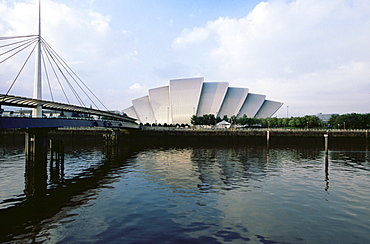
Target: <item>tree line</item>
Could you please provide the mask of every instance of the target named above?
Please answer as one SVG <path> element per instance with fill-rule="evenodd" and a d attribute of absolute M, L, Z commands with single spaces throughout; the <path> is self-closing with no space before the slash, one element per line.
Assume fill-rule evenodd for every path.
<path fill-rule="evenodd" d="M 350 114 L 336 115 L 332 115 L 329 121 L 322 121 L 319 117 L 312 115 L 307 115 L 302 117 L 280 118 L 275 117 L 271 118 L 250 118 L 245 115 L 239 118 L 232 116 L 229 119 L 226 115 L 222 118 L 216 117 L 212 114 L 208 114 L 201 116 L 197 116 L 193 115 L 191 119 L 191 125 L 215 125 L 223 120 L 235 125 L 243 126 L 248 127 L 283 127 L 306 128 L 327 128 L 350 129 L 365 129 L 370 128 L 370 114 L 362 114 L 352 113 Z"/>
<path fill-rule="evenodd" d="M 336 115 L 332 115 L 328 122 L 328 124 L 334 128 L 351 129 L 369 129 L 370 127 L 370 113 L 364 114 L 352 113 L 350 114 Z"/>

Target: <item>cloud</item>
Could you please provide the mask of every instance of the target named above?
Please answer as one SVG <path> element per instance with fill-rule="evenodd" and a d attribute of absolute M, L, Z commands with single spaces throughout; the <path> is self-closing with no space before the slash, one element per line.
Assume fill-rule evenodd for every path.
<path fill-rule="evenodd" d="M 73 70 L 80 75 L 85 82 L 87 77 L 89 87 L 99 86 L 101 82 L 93 84 L 95 80 L 89 78 L 101 76 L 107 78 L 112 72 L 102 74 L 104 71 L 104 65 L 111 65 L 118 59 L 123 56 L 130 56 L 115 50 L 115 45 L 109 45 L 109 39 L 113 34 L 110 25 L 110 16 L 105 15 L 90 9 L 74 9 L 62 3 L 58 3 L 50 0 L 43 0 L 41 6 L 42 36 L 50 45 Z M 34 34 L 38 34 L 38 1 L 7 2 L 1 1 L 0 6 L 0 36 L 12 36 Z M 14 87 L 11 93 L 26 96 L 32 96 L 33 87 L 34 58 L 31 58 Z M 1 65 L 0 69 L 0 73 L 6 70 L 7 79 L 13 79 L 16 75 L 25 59 L 25 55 L 20 54 Z M 2 92 L 8 88 L 2 86 Z M 48 92 L 47 88 L 44 95 Z M 53 73 L 49 70 L 49 74 Z"/>
<path fill-rule="evenodd" d="M 173 44 L 173 48 L 182 48 L 190 44 L 201 42 L 205 40 L 209 35 L 210 31 L 208 28 L 197 28 L 197 27 L 192 30 L 186 29 L 182 32 L 182 36 L 176 38 Z"/>
<path fill-rule="evenodd" d="M 129 87 L 128 89 L 130 93 L 142 93 L 147 91 L 149 89 L 145 86 L 143 86 L 139 83 L 136 83 L 130 86 Z"/>
<path fill-rule="evenodd" d="M 119 1 L 95 2 L 91 0 L 66 2 L 60 1 L 42 0 L 42 36 L 107 106 L 121 104 L 125 107 L 131 105 L 131 100 L 147 94 L 147 89 L 168 84 L 169 79 L 204 76 L 206 81 L 228 81 L 231 86 L 249 87 L 251 92 L 265 94 L 270 99 L 285 102 L 292 114 L 301 115 L 308 113 L 329 112 L 343 113 L 353 111 L 368 112 L 370 86 L 368 81 L 370 66 L 370 6 L 366 0 L 269 0 L 261 2 L 244 14 L 237 18 L 230 15 L 230 8 L 212 14 L 203 10 L 201 19 L 189 18 L 188 13 L 196 11 L 193 6 L 186 11 L 174 8 L 168 15 L 149 12 L 135 3 L 130 4 Z M 16 1 L 0 1 L 0 36 L 24 35 L 37 33 L 37 0 L 18 0 Z M 0 73 L 4 81 L 0 86 L 3 92 L 7 90 L 8 83 L 13 81 L 24 59 L 16 57 L 0 65 Z M 20 78 L 24 83 L 14 85 L 14 94 L 32 96 L 34 64 L 30 64 Z M 158 7 L 168 8 L 164 0 Z M 126 14 L 116 10 L 124 7 Z M 197 21 L 205 24 L 191 25 Z M 158 15 L 169 17 L 157 19 Z"/>
<path fill-rule="evenodd" d="M 235 18 L 221 17 L 214 21 L 210 21 L 204 27 L 195 27 L 191 30 L 185 29 L 180 36 L 175 39 L 172 46 L 173 50 L 185 56 L 196 56 L 200 59 L 194 59 L 194 66 L 206 64 L 207 76 L 213 79 L 228 79 L 232 85 L 238 85 L 249 86 L 251 92 L 257 90 L 276 100 L 288 101 L 291 108 L 298 104 L 312 103 L 312 96 L 322 104 L 321 109 L 326 110 L 325 96 L 319 97 L 320 91 L 325 90 L 330 93 L 330 90 L 336 91 L 337 95 L 331 95 L 330 99 L 335 99 L 339 112 L 346 112 L 341 107 L 343 94 L 361 92 L 354 87 L 362 87 L 369 90 L 368 82 L 370 63 L 370 6 L 366 1 L 330 0 L 326 1 L 314 0 L 304 0 L 286 1 L 278 0 L 259 3 L 252 11 L 242 18 Z M 361 100 L 352 105 L 361 112 L 368 112 L 368 107 Z M 204 53 L 204 43 L 211 43 L 211 48 Z M 293 95 L 300 94 L 300 98 Z M 306 113 L 302 108 L 301 113 Z M 320 108 L 316 107 L 318 113 Z"/>

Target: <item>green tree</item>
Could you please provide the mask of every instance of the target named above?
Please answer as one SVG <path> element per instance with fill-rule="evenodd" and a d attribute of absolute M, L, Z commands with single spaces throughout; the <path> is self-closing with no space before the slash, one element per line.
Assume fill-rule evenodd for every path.
<path fill-rule="evenodd" d="M 236 124 L 237 119 L 235 115 L 231 116 L 231 117 L 229 121 L 230 123 L 235 124 Z"/>

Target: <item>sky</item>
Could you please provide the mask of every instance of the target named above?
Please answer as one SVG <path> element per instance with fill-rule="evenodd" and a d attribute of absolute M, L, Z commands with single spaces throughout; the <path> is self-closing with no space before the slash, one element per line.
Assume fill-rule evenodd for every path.
<path fill-rule="evenodd" d="M 247 87 L 251 93 L 265 94 L 267 99 L 285 103 L 275 115 L 279 117 L 313 115 L 320 113 L 370 113 L 370 5 L 368 0 L 268 0 L 264 1 L 250 0 L 156 0 L 41 0 L 42 36 L 69 65 L 109 109 L 122 110 L 131 106 L 131 100 L 147 95 L 149 89 L 167 85 L 171 79 L 203 77 L 206 82 L 228 82 L 231 87 Z M 0 0 L 0 36 L 9 36 L 37 34 L 38 18 L 38 0 Z M 18 71 L 21 62 L 15 58 L 0 64 L 0 93 L 5 93 Z M 34 64 L 30 64 L 11 90 L 10 94 L 32 97 Z M 48 99 L 47 90 L 44 86 L 43 96 Z"/>

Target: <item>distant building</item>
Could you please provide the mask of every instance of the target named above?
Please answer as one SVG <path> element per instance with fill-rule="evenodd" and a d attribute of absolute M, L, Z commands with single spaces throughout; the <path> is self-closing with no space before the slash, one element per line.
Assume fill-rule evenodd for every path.
<path fill-rule="evenodd" d="M 324 122 L 328 122 L 330 119 L 332 115 L 340 115 L 338 114 L 324 114 L 320 113 L 316 115 L 318 118 Z"/>
<path fill-rule="evenodd" d="M 229 119 L 232 116 L 242 117 L 244 114 L 250 117 L 264 118 L 273 116 L 284 103 L 267 100 L 265 95 L 249 93 L 249 88 L 243 88 L 229 87 L 229 82 L 204 82 L 204 78 L 199 78 L 175 79 L 170 81 L 168 86 L 149 89 L 148 95 L 132 100 L 132 105 L 122 111 L 130 117 L 137 118 L 140 123 L 181 124 L 190 124 L 190 120 L 193 115 L 200 116 L 207 114 L 212 114 L 216 117 L 222 118 L 226 115 Z"/>

